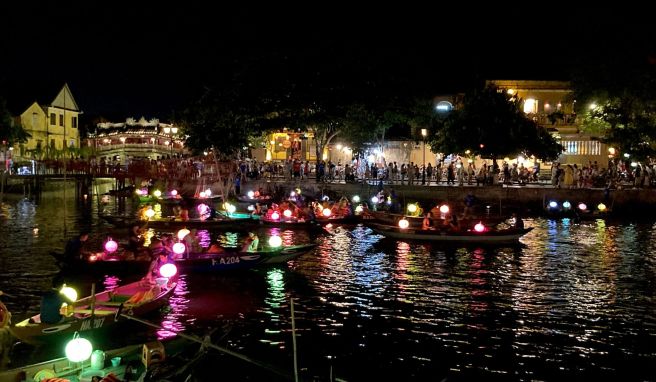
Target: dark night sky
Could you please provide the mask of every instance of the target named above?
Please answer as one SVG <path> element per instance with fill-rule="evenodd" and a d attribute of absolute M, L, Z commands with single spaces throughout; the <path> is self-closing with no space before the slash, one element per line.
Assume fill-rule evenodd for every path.
<path fill-rule="evenodd" d="M 116 119 L 141 116 L 166 118 L 170 112 L 198 93 L 203 86 L 216 86 L 237 71 L 255 73 L 250 80 L 293 77 L 300 72 L 321 72 L 343 81 L 370 76 L 401 82 L 408 93 L 424 91 L 440 94 L 462 90 L 482 79 L 567 79 L 571 67 L 596 56 L 601 60 L 621 56 L 617 50 L 653 49 L 655 30 L 647 18 L 651 13 L 646 10 L 634 9 L 631 14 L 645 16 L 641 19 L 617 10 L 573 11 L 570 6 L 547 5 L 553 9 L 496 8 L 467 5 L 457 7 L 444 4 L 384 7 L 380 4 L 358 6 L 328 2 L 321 4 L 288 6 L 264 5 L 236 8 L 222 7 L 220 2 L 177 2 L 173 6 L 159 2 L 121 7 L 119 2 L 86 1 L 75 6 L 59 4 L 0 5 L 0 45 L 3 50 L 0 60 L 0 94 L 8 98 L 14 96 L 42 99 L 42 89 L 55 89 L 68 81 L 81 108 L 89 115 L 101 114 Z M 54 95 L 50 91 L 44 96 L 48 102 Z"/>

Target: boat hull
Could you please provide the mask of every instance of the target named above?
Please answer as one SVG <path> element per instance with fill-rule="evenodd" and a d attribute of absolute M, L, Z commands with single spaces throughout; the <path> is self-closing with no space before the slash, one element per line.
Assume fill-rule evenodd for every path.
<path fill-rule="evenodd" d="M 305 244 L 285 247 L 280 250 L 251 252 L 229 251 L 215 254 L 209 253 L 192 254 L 189 259 L 179 259 L 175 260 L 176 266 L 182 271 L 196 273 L 206 273 L 246 270 L 261 266 L 280 264 L 285 263 L 309 252 L 316 247 L 316 244 Z"/>
<path fill-rule="evenodd" d="M 300 245 L 284 247 L 281 251 L 262 252 L 263 260 L 261 264 L 266 265 L 282 264 L 295 259 L 313 250 L 317 245 L 315 244 L 303 244 L 305 245 Z"/>
<path fill-rule="evenodd" d="M 370 227 L 376 232 L 388 237 L 396 239 L 415 240 L 454 243 L 498 244 L 517 243 L 521 237 L 532 230 L 532 228 L 517 230 L 513 229 L 482 233 L 479 233 L 470 231 L 456 234 L 431 230 L 421 230 L 411 228 L 407 229 L 401 229 L 397 227 L 377 224 L 370 224 Z"/>
<path fill-rule="evenodd" d="M 158 294 L 147 301 L 132 303 L 127 300 L 122 302 L 114 300 L 112 296 L 134 296 L 140 293 L 144 295 L 153 287 L 142 282 L 137 282 L 118 287 L 111 291 L 105 291 L 95 295 L 95 306 L 92 311 L 90 305 L 92 300 L 90 296 L 75 302 L 76 307 L 73 315 L 58 323 L 48 324 L 39 322 L 39 314 L 9 327 L 9 331 L 22 342 L 35 345 L 51 343 L 58 341 L 64 337 L 72 338 L 75 332 L 82 333 L 109 328 L 118 322 L 121 314 L 137 316 L 143 316 L 160 308 L 168 303 L 168 299 L 174 292 L 176 284 L 172 282 Z"/>
<path fill-rule="evenodd" d="M 106 215 L 100 217 L 116 227 L 129 227 L 137 224 L 146 228 L 161 229 L 166 229 L 171 230 L 184 228 L 211 229 L 238 229 L 258 224 L 249 215 L 241 214 L 237 216 L 211 220 L 209 219 L 202 220 L 198 219 L 183 220 L 169 219 L 162 219 L 143 221 L 130 217 L 126 217 Z"/>
<path fill-rule="evenodd" d="M 50 253 L 57 260 L 57 264 L 63 274 L 90 274 L 97 275 L 110 274 L 114 275 L 118 274 L 122 275 L 133 274 L 145 274 L 149 267 L 152 261 L 138 260 L 127 260 L 116 257 L 108 260 L 98 260 L 94 261 L 84 260 L 65 260 L 63 254 L 52 252 Z"/>

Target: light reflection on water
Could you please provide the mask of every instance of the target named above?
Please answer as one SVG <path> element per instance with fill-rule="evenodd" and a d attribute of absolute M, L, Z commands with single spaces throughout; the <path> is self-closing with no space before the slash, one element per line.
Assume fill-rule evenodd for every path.
<path fill-rule="evenodd" d="M 187 307 L 189 303 L 186 279 L 186 275 L 180 275 L 176 281 L 176 288 L 169 300 L 169 306 L 165 308 L 166 312 L 160 324 L 163 329 L 157 330 L 157 336 L 158 340 L 162 340 L 171 337 L 175 336 L 176 333 L 184 331 L 189 326 L 193 326 L 194 318 L 189 316 Z"/>
<path fill-rule="evenodd" d="M 331 365 L 336 375 L 348 380 L 439 380 L 492 379 L 543 380 L 583 378 L 619 378 L 632 374 L 638 379 L 652 379 L 656 372 L 653 340 L 656 335 L 656 247 L 656 225 L 599 221 L 579 222 L 564 220 L 526 219 L 526 224 L 536 228 L 522 239 L 523 246 L 493 248 L 455 247 L 384 239 L 365 227 L 332 227 L 329 234 L 318 236 L 318 249 L 290 263 L 288 267 L 277 267 L 231 276 L 183 276 L 168 308 L 158 320 L 167 330 L 158 334 L 163 337 L 180 330 L 198 332 L 230 322 L 229 345 L 252 357 L 285 367 L 291 364 L 290 298 L 294 298 L 300 365 L 312 375 L 327 375 Z M 41 290 L 45 290 L 56 271 L 47 251 L 62 248 L 65 240 L 61 226 L 50 220 L 60 212 L 52 205 L 45 203 L 36 208 L 28 203 L 11 203 L 2 210 L 10 217 L 2 221 L 0 289 L 21 299 L 2 299 L 18 315 L 33 311 Z M 287 244 L 310 242 L 310 234 L 272 228 L 258 228 L 261 244 L 275 233 Z M 238 247 L 245 233 L 203 232 L 204 239 Z M 127 230 L 114 230 L 94 219 L 92 238 L 99 246 L 108 231 L 120 240 L 127 238 Z M 73 232 L 83 226 L 88 213 L 76 212 L 76 205 L 70 202 L 68 220 Z M 106 208 L 134 211 L 134 207 L 114 199 Z M 120 281 L 107 276 L 102 285 L 109 288 Z"/>

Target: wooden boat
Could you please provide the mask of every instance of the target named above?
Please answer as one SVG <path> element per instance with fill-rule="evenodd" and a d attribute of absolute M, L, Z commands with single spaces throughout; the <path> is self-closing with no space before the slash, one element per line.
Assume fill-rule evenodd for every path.
<path fill-rule="evenodd" d="M 251 269 L 252 268 L 264 265 L 282 264 L 294 259 L 310 251 L 316 247 L 316 244 L 305 244 L 303 245 L 286 246 L 279 249 L 263 250 L 255 252 L 244 252 L 237 250 L 225 249 L 225 251 L 220 253 L 195 253 L 184 259 L 176 259 L 174 263 L 181 271 L 194 272 L 220 272 Z"/>
<path fill-rule="evenodd" d="M 134 185 L 130 185 L 120 189 L 115 189 L 109 190 L 107 194 L 113 196 L 125 197 L 133 195 L 135 191 L 135 189 Z"/>
<path fill-rule="evenodd" d="M 138 281 L 118 287 L 112 290 L 108 290 L 80 299 L 72 304 L 74 309 L 72 314 L 61 322 L 52 324 L 41 323 L 39 314 L 9 326 L 9 331 L 17 338 L 23 342 L 31 344 L 41 344 L 56 341 L 64 336 L 72 337 L 75 332 L 82 332 L 106 328 L 116 323 L 120 314 L 141 316 L 153 311 L 165 305 L 175 289 L 176 283 L 170 281 L 163 285 L 153 284 L 143 281 Z"/>
<path fill-rule="evenodd" d="M 416 229 L 421 229 L 423 224 L 423 216 L 409 216 L 401 214 L 395 214 L 384 211 L 367 211 L 368 219 L 366 216 L 362 221 L 368 224 L 371 223 L 376 223 L 386 225 L 397 225 L 400 220 L 405 218 L 409 223 L 409 228 Z M 510 217 L 492 216 L 482 216 L 480 217 L 471 217 L 458 219 L 461 226 L 473 228 L 475 224 L 480 222 L 488 227 L 493 227 L 505 221 Z M 432 218 L 434 226 L 440 226 L 444 224 L 444 219 L 441 219 L 440 216 L 433 216 Z"/>
<path fill-rule="evenodd" d="M 300 219 L 293 217 L 284 217 L 280 219 L 275 220 L 275 219 L 268 218 L 265 216 L 253 216 L 254 220 L 258 221 L 260 225 L 270 226 L 277 227 L 281 227 L 291 229 L 295 228 L 304 229 L 320 228 L 319 224 L 315 221 Z"/>
<path fill-rule="evenodd" d="M 186 220 L 181 220 L 174 217 L 168 217 L 143 221 L 133 217 L 109 215 L 101 215 L 101 218 L 108 222 L 116 227 L 130 227 L 137 224 L 145 228 L 164 229 L 179 229 L 184 228 L 211 229 L 215 228 L 236 229 L 242 228 L 250 224 L 258 224 L 251 218 L 250 214 L 240 213 L 233 213 L 228 216 L 222 215 L 214 219 L 207 219 L 193 218 Z"/>
<path fill-rule="evenodd" d="M 333 216 L 327 217 L 321 216 L 317 216 L 316 220 L 319 224 L 326 225 L 330 224 L 335 225 L 340 225 L 357 224 L 362 222 L 363 218 L 359 215 L 351 215 L 349 216 Z"/>
<path fill-rule="evenodd" d="M 64 274 L 91 274 L 98 275 L 109 274 L 114 275 L 119 274 L 123 275 L 128 274 L 140 274 L 144 275 L 149 268 L 151 261 L 147 260 L 126 259 L 126 257 L 119 253 L 110 255 L 102 252 L 93 254 L 83 259 L 66 259 L 63 254 L 56 252 L 50 252 L 50 255 L 56 259 L 57 265 Z"/>
<path fill-rule="evenodd" d="M 263 257 L 263 261 L 259 265 L 269 265 L 285 263 L 312 251 L 318 244 L 310 243 L 312 244 L 307 244 L 288 246 L 282 247 L 282 249 L 277 249 L 258 251 L 257 253 Z"/>
<path fill-rule="evenodd" d="M 112 375 L 121 381 L 136 380 L 144 380 L 149 368 L 143 363 L 144 355 L 144 348 L 151 356 L 145 359 L 153 367 L 167 363 L 185 353 L 190 352 L 196 353 L 201 350 L 199 344 L 179 336 L 164 340 L 140 343 L 104 351 L 105 360 L 103 369 L 92 369 L 90 359 L 81 363 L 72 363 L 64 357 L 18 367 L 0 372 L 0 382 L 55 380 L 59 377 L 63 381 L 91 380 L 92 376 L 106 377 Z M 110 361 L 115 358 L 116 365 Z M 164 360 L 160 359 L 160 355 L 164 355 Z M 203 348 L 202 353 L 206 353 Z"/>
<path fill-rule="evenodd" d="M 114 226 L 118 228 L 130 227 L 136 224 L 142 225 L 144 223 L 132 216 L 111 215 L 103 214 L 99 214 L 100 218 L 101 218 Z"/>
<path fill-rule="evenodd" d="M 246 195 L 240 195 L 235 198 L 240 202 L 243 203 L 248 203 L 253 204 L 258 203 L 263 204 L 267 204 L 271 202 L 273 200 L 271 195 L 267 195 L 256 197 L 252 197 L 252 198 Z"/>
<path fill-rule="evenodd" d="M 234 229 L 244 228 L 250 224 L 256 224 L 251 217 L 250 214 L 240 213 L 233 213 L 228 216 L 221 215 L 214 219 L 207 219 L 193 218 L 186 220 L 180 220 L 173 217 L 156 219 L 150 219 L 147 221 L 142 221 L 139 223 L 146 228 L 163 229 L 179 229 L 184 228 L 209 229 L 217 228 Z"/>
<path fill-rule="evenodd" d="M 368 225 L 376 232 L 388 237 L 398 239 L 432 241 L 458 243 L 495 244 L 506 244 L 518 242 L 519 238 L 532 230 L 534 228 L 516 229 L 512 228 L 499 230 L 488 230 L 480 233 L 473 230 L 469 230 L 456 233 L 446 231 L 434 230 L 426 230 L 411 228 L 402 229 L 397 226 L 372 223 Z"/>

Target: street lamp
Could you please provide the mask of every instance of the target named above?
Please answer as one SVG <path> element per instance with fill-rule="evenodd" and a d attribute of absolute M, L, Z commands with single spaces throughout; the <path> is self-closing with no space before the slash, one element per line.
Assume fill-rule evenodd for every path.
<path fill-rule="evenodd" d="M 422 176 L 422 185 L 426 184 L 425 183 L 426 177 L 426 172 L 425 153 L 425 141 L 427 134 L 427 129 L 421 129 L 421 134 L 423 138 L 423 157 Z M 430 179 L 429 182 L 430 184 Z"/>
<path fill-rule="evenodd" d="M 176 127 L 163 127 L 163 130 L 164 134 L 169 136 L 170 143 L 170 152 L 170 156 L 173 157 L 173 153 L 174 135 L 178 133 L 178 128 Z M 165 145 L 168 145 L 169 143 L 166 143 L 169 141 L 165 142 Z"/>
<path fill-rule="evenodd" d="M 123 163 L 127 163 L 127 154 L 125 148 L 125 143 L 126 139 L 125 137 L 121 137 L 119 138 L 123 145 L 123 153 L 124 159 Z"/>

